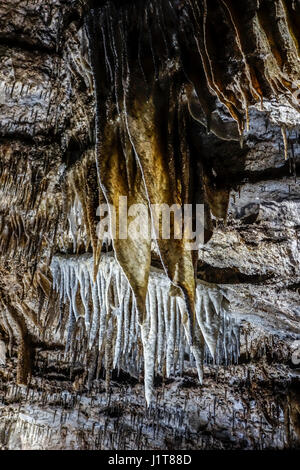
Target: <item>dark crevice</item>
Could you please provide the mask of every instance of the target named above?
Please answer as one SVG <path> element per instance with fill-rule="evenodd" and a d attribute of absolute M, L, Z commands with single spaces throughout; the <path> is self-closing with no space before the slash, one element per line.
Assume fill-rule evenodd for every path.
<path fill-rule="evenodd" d="M 56 48 L 46 46 L 41 43 L 37 43 L 29 41 L 24 38 L 19 34 L 18 37 L 12 35 L 8 37 L 0 35 L 0 47 L 5 47 L 13 49 L 18 49 L 24 51 L 30 52 L 30 54 L 35 55 L 48 55 L 60 57 L 62 56 L 61 52 L 57 51 Z"/>
<path fill-rule="evenodd" d="M 282 179 L 286 177 L 295 177 L 293 176 L 299 177 L 300 173 L 300 163 L 296 164 L 296 173 L 297 174 L 293 175 L 290 170 L 290 166 L 288 160 L 282 167 L 276 168 L 268 168 L 264 170 L 254 171 L 247 171 L 242 172 L 238 175 L 233 174 L 230 177 L 233 185 L 239 185 L 247 183 L 251 183 L 253 184 L 258 183 L 262 181 L 269 181 L 278 180 Z"/>
<path fill-rule="evenodd" d="M 274 274 L 258 275 L 250 275 L 240 272 L 236 267 L 221 268 L 215 267 L 208 264 L 199 262 L 198 267 L 197 274 L 198 278 L 210 283 L 225 284 L 265 284 L 267 280 L 271 280 L 274 278 Z"/>

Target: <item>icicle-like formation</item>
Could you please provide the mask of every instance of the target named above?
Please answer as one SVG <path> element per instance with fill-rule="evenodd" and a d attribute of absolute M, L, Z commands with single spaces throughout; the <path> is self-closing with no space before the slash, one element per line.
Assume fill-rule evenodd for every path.
<path fill-rule="evenodd" d="M 105 369 L 109 363 L 111 368 L 139 374 L 141 365 L 141 344 L 143 348 L 145 392 L 146 400 L 149 405 L 153 399 L 153 384 L 155 374 L 159 372 L 169 377 L 177 373 L 182 374 L 186 355 L 190 350 L 194 357 L 200 382 L 203 377 L 203 363 L 210 352 L 211 360 L 227 364 L 238 360 L 238 329 L 225 309 L 226 300 L 218 288 L 204 286 L 198 282 L 196 296 L 196 320 L 193 341 L 191 345 L 185 301 L 181 297 L 170 295 L 171 282 L 159 269 L 151 268 L 146 304 L 146 314 L 143 324 L 139 326 L 135 300 L 128 282 L 119 265 L 111 253 L 102 255 L 96 280 L 93 280 L 94 267 L 92 254 L 86 254 L 79 256 L 53 256 L 51 267 L 54 289 L 58 291 L 62 301 L 69 304 L 69 324 L 67 330 L 67 352 L 73 347 L 71 343 L 79 321 L 82 317 L 88 339 L 88 347 L 90 351 L 97 343 L 99 350 L 99 356 Z M 106 370 L 108 384 L 111 370 Z M 207 352 L 201 338 L 203 337 L 207 346 Z"/>

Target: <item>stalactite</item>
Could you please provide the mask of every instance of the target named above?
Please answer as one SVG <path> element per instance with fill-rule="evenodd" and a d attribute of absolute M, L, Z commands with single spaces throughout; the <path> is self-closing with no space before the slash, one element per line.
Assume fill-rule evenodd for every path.
<path fill-rule="evenodd" d="M 96 129 L 97 134 L 96 157 L 100 184 L 107 202 L 114 206 L 119 221 L 118 198 L 125 195 L 129 198 L 129 202 L 141 202 L 145 205 L 162 203 L 182 205 L 190 200 L 184 190 L 178 191 L 176 167 L 182 168 L 179 185 L 189 186 L 190 150 L 184 136 L 184 120 L 180 114 L 181 106 L 174 110 L 174 96 L 180 97 L 182 86 L 180 82 L 170 88 L 160 68 L 161 61 L 171 48 L 162 26 L 167 20 L 166 11 L 173 15 L 165 5 L 164 9 L 145 1 L 144 14 L 140 9 L 145 25 L 150 22 L 152 6 L 159 20 L 157 25 L 149 25 L 147 37 L 140 41 L 136 51 L 128 49 L 128 39 L 132 32 L 126 23 L 129 12 L 136 14 L 134 7 L 125 7 L 118 13 L 110 1 L 105 8 L 93 10 L 87 21 L 87 27 L 97 106 Z M 243 110 L 246 114 L 247 127 L 249 127 L 248 103 L 251 98 L 244 83 L 238 81 L 237 87 L 229 88 L 231 76 L 226 77 L 228 84 L 227 88 L 219 64 L 218 51 L 212 36 L 214 16 L 210 14 L 213 6 L 206 1 L 201 4 L 190 0 L 188 14 L 191 19 L 195 39 L 208 86 L 225 105 L 238 124 L 240 133 L 243 133 L 244 125 Z M 246 17 L 243 11 L 228 0 L 214 2 L 221 12 L 229 17 L 226 40 L 232 40 L 232 33 L 237 41 L 245 67 L 245 71 L 254 102 L 263 98 L 268 80 L 270 85 L 272 78 L 271 67 L 265 67 L 260 74 L 254 64 L 245 35 L 246 26 L 258 34 L 255 28 L 258 14 L 263 15 L 263 9 L 252 9 L 250 18 Z M 191 254 L 186 248 L 187 239 L 179 241 L 172 239 L 165 241 L 158 237 L 157 244 L 163 267 L 173 283 L 181 289 L 187 304 L 189 334 L 193 342 L 195 291 L 193 264 Z M 125 273 L 135 294 L 140 322 L 143 323 L 150 261 L 150 239 L 139 241 L 138 248 L 132 239 L 122 240 L 117 237 L 113 243 L 116 256 Z M 216 209 L 216 215 L 226 219 L 228 191 L 217 191 L 206 175 L 203 186 L 213 213 L 218 199 L 223 203 L 222 210 Z M 172 149 L 174 112 L 178 112 L 180 151 Z M 177 42 L 179 50 L 187 35 L 180 33 Z M 129 170 L 133 165 L 133 158 L 137 166 L 135 180 Z M 150 62 L 142 54 L 147 47 L 150 53 Z M 147 72 L 147 87 L 140 86 Z M 167 136 L 163 134 L 164 122 L 168 123 Z M 139 39 L 142 21 L 136 26 Z M 198 93 L 199 100 L 207 112 L 205 104 Z M 91 226 L 89 219 L 85 217 L 87 226 Z M 190 77 L 196 83 L 197 75 Z M 137 271 L 137 256 L 139 252 L 139 262 Z M 286 80 L 282 90 L 286 89 Z M 154 44 L 153 35 L 157 38 Z"/>
<path fill-rule="evenodd" d="M 5 298 L 1 292 L 1 298 L 0 296 L 1 303 L 4 309 L 6 309 L 8 322 L 14 333 L 17 337 L 18 347 L 17 376 L 17 383 L 21 385 L 27 385 L 31 377 L 32 359 L 31 357 L 32 351 L 31 339 L 29 334 L 25 320 L 12 304 L 9 299 Z"/>
<path fill-rule="evenodd" d="M 288 158 L 288 143 L 287 130 L 285 126 L 282 126 L 281 129 L 283 139 L 284 147 L 284 157 L 286 161 Z"/>
<path fill-rule="evenodd" d="M 88 346 L 91 351 L 95 339 L 99 336 L 98 344 L 99 352 L 104 351 L 106 373 L 110 374 L 113 368 L 130 370 L 131 360 L 139 360 L 139 342 L 143 344 L 145 392 L 147 403 L 152 402 L 154 374 L 166 369 L 167 377 L 182 370 L 185 350 L 190 347 L 195 359 L 200 382 L 203 378 L 204 338 L 213 357 L 221 364 L 225 355 L 225 362 L 229 360 L 227 356 L 234 356 L 231 360 L 238 361 L 238 352 L 233 354 L 237 339 L 229 316 L 224 311 L 224 297 L 216 287 L 211 288 L 198 284 L 197 288 L 196 321 L 192 339 L 191 339 L 185 301 L 179 296 L 168 296 L 172 284 L 163 273 L 157 270 L 151 270 L 146 303 L 145 321 L 139 326 L 134 299 L 130 302 L 130 285 L 114 257 L 110 254 L 102 255 L 96 280 L 93 280 L 93 259 L 92 255 L 71 256 L 55 256 L 52 261 L 51 268 L 54 289 L 58 290 L 61 299 L 69 304 L 69 322 L 67 334 L 67 352 L 72 347 L 73 333 L 76 323 L 82 318 L 85 323 L 85 330 L 88 337 Z M 93 308 L 87 313 L 87 292 L 91 292 Z M 78 292 L 83 309 L 73 303 Z M 181 326 L 183 325 L 185 334 L 183 336 Z M 107 363 L 111 367 L 107 371 Z M 106 376 L 109 384 L 109 375 Z M 221 342 L 222 346 L 216 347 Z"/>
<path fill-rule="evenodd" d="M 76 100 L 78 111 L 74 119 L 88 127 L 89 145 L 94 141 L 91 130 L 93 115 L 87 116 L 93 92 L 97 102 L 96 125 L 96 160 L 93 150 L 80 154 L 82 142 L 73 128 L 61 139 L 62 167 L 52 162 L 51 152 L 46 148 L 42 166 L 31 158 L 32 147 L 28 145 L 30 155 L 20 158 L 6 145 L 1 153 L 0 178 L 3 207 L 0 223 L 0 254 L 4 259 L 26 257 L 28 272 L 16 274 L 15 294 L 1 295 L 0 325 L 9 338 L 11 354 L 15 337 L 18 348 L 17 382 L 25 385 L 30 379 L 33 342 L 29 326 L 46 338 L 51 326 L 66 348 L 63 358 L 71 364 L 70 376 L 77 360 L 90 368 L 87 377 L 88 387 L 104 367 L 108 394 L 113 369 L 123 369 L 138 377 L 144 374 L 146 400 L 149 405 L 155 399 L 154 378 L 157 373 L 168 378 L 183 373 L 188 356 L 195 361 L 200 383 L 203 379 L 203 362 L 229 365 L 237 362 L 239 355 L 239 325 L 229 314 L 221 289 L 195 280 L 197 255 L 187 249 L 188 239 L 157 240 L 155 248 L 165 274 L 151 267 L 151 233 L 142 242 L 133 238 L 111 240 L 114 256 L 101 254 L 103 242 L 96 232 L 97 205 L 107 201 L 117 209 L 117 232 L 123 228 L 119 226 L 119 196 L 126 196 L 128 204 L 141 203 L 146 207 L 147 217 L 153 219 L 152 203 L 178 204 L 205 203 L 206 242 L 212 234 L 210 215 L 226 220 L 229 196 L 229 188 L 220 189 L 204 161 L 203 149 L 191 140 L 192 119 L 202 123 L 220 139 L 243 142 L 244 121 L 249 131 L 249 110 L 251 106 L 278 98 L 289 101 L 291 92 L 298 87 L 299 24 L 299 6 L 285 0 L 245 1 L 246 8 L 230 0 L 171 2 L 144 0 L 138 7 L 131 2 L 123 2 L 119 9 L 113 1 L 100 2 L 87 14 L 85 27 L 78 34 L 76 20 L 70 27 L 71 38 L 61 61 L 57 59 L 51 75 L 60 77 L 61 62 L 68 62 L 71 87 L 80 85 L 84 91 Z M 60 87 L 48 91 L 14 79 L 9 85 L 0 86 L 6 98 L 16 100 L 32 93 L 48 101 L 45 107 L 46 120 L 58 141 L 61 137 L 60 110 Z M 14 117 L 1 131 L 1 135 L 17 133 L 26 128 L 26 114 Z M 92 251 L 94 256 L 54 256 L 51 265 L 53 280 L 42 263 L 58 251 L 77 254 Z M 33 106 L 29 117 L 32 134 L 39 132 L 42 113 Z M 282 131 L 286 159 L 290 147 L 296 173 L 293 145 L 283 124 Z M 57 199 L 51 203 L 51 171 L 59 173 Z M 34 440 L 40 436 L 39 426 L 25 424 L 26 436 Z M 220 108 L 232 126 L 232 132 L 216 121 Z M 63 407 L 69 403 L 58 388 L 57 399 Z M 295 403 L 294 420 L 298 420 L 299 403 Z M 73 157 L 72 139 L 80 152 Z M 232 50 L 234 62 L 228 60 L 225 52 Z M 17 387 L 11 390 L 12 399 L 18 399 Z M 233 429 L 240 413 L 233 411 Z M 267 346 L 263 345 L 259 353 L 266 358 Z M 68 415 L 61 413 L 59 419 L 62 426 Z M 253 373 L 244 379 L 250 388 Z M 57 48 L 61 53 L 61 39 L 57 38 Z M 293 411 L 291 403 L 288 412 L 293 420 Z M 112 446 L 116 436 L 108 435 Z M 141 431 L 137 441 L 143 446 Z M 215 37 L 222 32 L 221 44 Z M 64 21 L 60 14 L 59 31 Z M 205 119 L 199 118 L 201 106 Z M 178 227 L 171 223 L 173 232 Z M 41 398 L 47 401 L 47 392 Z M 212 415 L 215 419 L 215 401 Z M 88 109 L 83 94 L 87 97 Z"/>

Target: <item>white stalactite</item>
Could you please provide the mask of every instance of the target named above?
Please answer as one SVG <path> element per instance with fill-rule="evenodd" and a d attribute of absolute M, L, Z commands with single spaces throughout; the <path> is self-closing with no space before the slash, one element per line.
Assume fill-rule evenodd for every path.
<path fill-rule="evenodd" d="M 93 282 L 93 259 L 92 254 L 60 256 L 53 257 L 51 267 L 54 289 L 59 292 L 60 299 L 69 304 L 69 324 L 67 330 L 67 352 L 72 346 L 73 332 L 78 321 L 82 317 L 90 350 L 97 342 L 99 349 L 99 356 L 103 362 L 103 366 L 110 363 L 112 367 L 138 373 L 141 365 L 140 344 L 143 346 L 145 393 L 147 403 L 150 404 L 154 395 L 153 384 L 155 373 L 166 373 L 167 377 L 183 373 L 185 357 L 191 351 L 196 363 L 200 383 L 203 379 L 203 364 L 206 347 L 217 363 L 237 361 L 239 344 L 238 328 L 224 308 L 226 300 L 218 287 L 207 287 L 198 282 L 196 296 L 196 317 L 193 344 L 189 344 L 189 337 L 186 320 L 186 307 L 183 298 L 169 295 L 171 282 L 159 269 L 151 268 L 146 305 L 146 317 L 142 327 L 138 325 L 135 299 L 127 280 L 119 265 L 111 253 L 102 255 L 97 278 Z"/>

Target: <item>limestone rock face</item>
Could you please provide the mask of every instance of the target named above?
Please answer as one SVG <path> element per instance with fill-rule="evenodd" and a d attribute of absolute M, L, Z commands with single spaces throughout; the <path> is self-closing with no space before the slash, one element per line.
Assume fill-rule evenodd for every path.
<path fill-rule="evenodd" d="M 298 181 L 300 155 L 299 2 L 286 0 L 244 0 L 243 5 L 229 0 L 146 0 L 133 2 L 53 0 L 0 0 L 0 449 L 267 449 L 298 448 L 300 436 L 299 348 L 300 284 L 300 192 Z M 98 238 L 99 204 L 109 203 L 119 211 L 119 196 L 127 197 L 128 204 L 143 204 L 150 221 L 153 203 L 204 205 L 204 241 L 196 251 L 188 251 L 188 239 L 152 240 L 150 232 L 142 241 Z"/>

